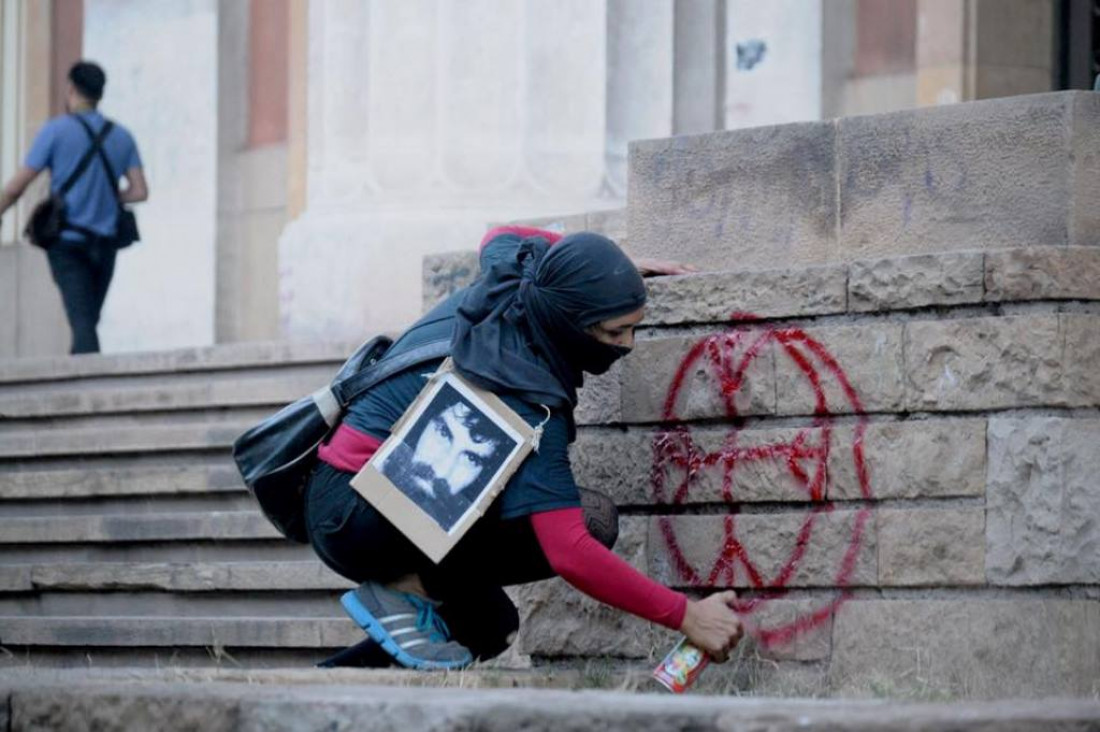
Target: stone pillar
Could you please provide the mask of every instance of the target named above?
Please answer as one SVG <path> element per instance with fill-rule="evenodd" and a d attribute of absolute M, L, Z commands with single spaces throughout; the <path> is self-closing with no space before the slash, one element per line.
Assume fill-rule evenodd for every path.
<path fill-rule="evenodd" d="M 105 351 L 142 350 L 211 344 L 214 340 L 217 163 L 218 11 L 216 0 L 151 0 L 135 3 L 112 0 L 86 0 L 84 54 L 102 64 L 109 76 L 102 111 L 128 127 L 136 137 L 150 185 L 150 200 L 137 208 L 143 241 L 119 255 L 115 276 L 102 318 L 99 334 Z"/>
<path fill-rule="evenodd" d="M 1054 90 L 1054 21 L 1056 8 L 1053 0 L 919 0 L 917 52 L 917 100 L 920 105 L 942 104 Z"/>
<path fill-rule="evenodd" d="M 305 212 L 287 228 L 280 242 L 280 310 L 282 335 L 295 339 L 355 338 L 404 326 L 420 312 L 421 260 L 426 253 L 473 248 L 490 222 L 619 207 L 624 202 L 626 141 L 633 138 L 667 136 L 672 126 L 672 1 L 636 3 L 613 0 L 514 2 L 507 0 L 368 2 L 364 0 L 323 0 L 309 3 L 308 96 L 308 181 Z"/>
<path fill-rule="evenodd" d="M 727 0 L 726 9 L 727 29 L 726 40 L 727 54 L 725 106 L 725 128 L 731 129 L 820 119 L 822 111 L 822 0 L 775 0 L 765 3 L 754 0 Z"/>

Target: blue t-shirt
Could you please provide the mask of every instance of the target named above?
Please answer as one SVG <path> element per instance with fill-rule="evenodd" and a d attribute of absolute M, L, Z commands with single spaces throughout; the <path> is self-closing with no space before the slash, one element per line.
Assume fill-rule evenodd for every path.
<path fill-rule="evenodd" d="M 54 117 L 46 123 L 35 139 L 25 161 L 26 166 L 37 171 L 49 168 L 51 175 L 51 189 L 56 193 L 74 170 L 91 143 L 83 127 L 69 115 Z M 90 230 L 105 237 L 112 237 L 116 232 L 118 205 L 112 188 L 117 189 L 118 181 L 110 181 L 101 161 L 96 156 L 65 197 L 67 219 L 70 223 Z M 128 170 L 141 167 L 141 160 L 135 142 L 129 131 L 116 123 L 103 142 L 103 148 L 116 174 L 122 176 Z M 94 133 L 98 133 L 107 121 L 98 111 L 81 112 L 81 117 L 90 125 Z M 86 238 L 78 232 L 66 230 L 61 233 L 63 239 L 80 241 Z"/>
<path fill-rule="evenodd" d="M 580 506 L 579 494 L 569 461 L 570 417 L 560 410 L 553 411 L 548 421 L 545 409 L 508 394 L 498 394 L 502 400 L 533 427 L 545 422 L 538 452 L 531 452 L 510 480 L 494 506 L 502 519 L 511 519 L 546 511 Z M 389 437 L 391 427 L 401 416 L 427 383 L 427 379 L 443 363 L 441 358 L 401 372 L 380 383 L 351 403 L 344 418 L 346 425 L 383 441 Z M 400 337 L 390 349 L 392 354 L 450 335 L 453 330 L 455 313 L 464 291 L 459 291 L 438 306 Z"/>

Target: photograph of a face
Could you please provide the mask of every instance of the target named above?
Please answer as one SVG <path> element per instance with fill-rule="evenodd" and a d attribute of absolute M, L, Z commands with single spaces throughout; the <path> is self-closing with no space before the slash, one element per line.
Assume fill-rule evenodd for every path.
<path fill-rule="evenodd" d="M 489 411 L 481 409 L 471 394 L 463 395 L 460 385 L 444 378 L 435 393 L 424 404 L 423 411 L 408 422 L 405 428 L 395 433 L 377 462 L 379 471 L 402 493 L 420 508 L 446 532 L 450 532 L 491 485 L 521 443 L 523 438 Z"/>

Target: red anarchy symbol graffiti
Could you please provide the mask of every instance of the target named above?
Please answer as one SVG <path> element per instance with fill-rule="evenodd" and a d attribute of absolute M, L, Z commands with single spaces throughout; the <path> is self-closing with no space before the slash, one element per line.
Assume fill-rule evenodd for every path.
<path fill-rule="evenodd" d="M 847 598 L 870 509 L 865 506 L 855 513 L 850 539 L 831 582 L 840 593 L 788 623 L 766 628 L 750 617 L 771 600 L 783 595 L 810 547 L 818 516 L 833 510 L 833 503 L 827 500 L 828 461 L 833 430 L 833 417 L 824 388 L 829 378 L 836 383 L 848 404 L 848 411 L 858 416 L 851 447 L 851 457 L 863 500 L 873 499 L 863 449 L 866 418 L 860 399 L 839 363 L 821 343 L 799 329 L 733 329 L 698 341 L 681 362 L 667 394 L 662 414 L 664 422 L 679 422 L 678 405 L 687 375 L 703 367 L 719 386 L 724 412 L 735 424 L 717 451 L 707 452 L 696 443 L 686 424 L 656 432 L 653 439 L 653 492 L 656 503 L 682 505 L 703 470 L 721 470 L 723 500 L 736 508 L 738 501 L 733 482 L 739 468 L 755 462 L 774 461 L 785 467 L 812 505 L 804 517 L 788 559 L 773 576 L 766 577 L 737 537 L 735 514 L 725 515 L 722 547 L 710 567 L 694 567 L 681 549 L 672 521 L 666 516 L 658 521 L 674 570 L 682 581 L 693 586 L 733 585 L 739 566 L 756 596 L 738 600 L 734 609 L 746 618 L 750 633 L 765 647 L 784 645 L 800 634 L 826 622 Z M 799 430 L 791 441 L 747 447 L 740 445 L 740 417 L 735 402 L 757 357 L 769 346 L 774 346 L 776 358 L 790 358 L 812 389 L 815 402 L 812 426 Z M 670 475 L 683 475 L 678 484 L 668 485 Z M 752 316 L 738 315 L 735 320 L 753 320 Z"/>

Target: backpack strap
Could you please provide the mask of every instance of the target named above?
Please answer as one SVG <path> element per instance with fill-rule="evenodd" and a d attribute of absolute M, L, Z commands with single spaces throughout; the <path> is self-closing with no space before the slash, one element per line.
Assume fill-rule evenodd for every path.
<path fill-rule="evenodd" d="M 109 161 L 103 148 L 102 143 L 114 127 L 114 123 L 110 120 L 106 120 L 104 126 L 97 135 L 93 133 L 90 125 L 80 115 L 73 115 L 84 129 L 91 141 L 92 145 L 91 152 L 97 153 L 103 168 L 110 182 L 112 192 L 119 207 L 123 205 L 118 188 L 119 179 Z"/>
<path fill-rule="evenodd" d="M 393 356 L 385 356 L 375 364 L 332 385 L 331 390 L 342 408 L 346 408 L 350 402 L 377 384 L 395 374 L 417 365 L 445 357 L 450 354 L 451 340 L 450 337 L 425 343 Z"/>
<path fill-rule="evenodd" d="M 96 152 L 102 150 L 102 142 L 113 127 L 113 123 L 107 122 L 97 135 L 91 129 L 87 122 L 76 114 L 70 115 L 79 122 L 90 138 L 91 145 L 85 152 L 72 172 L 59 188 L 58 193 L 62 198 L 67 194 L 87 169 Z"/>

